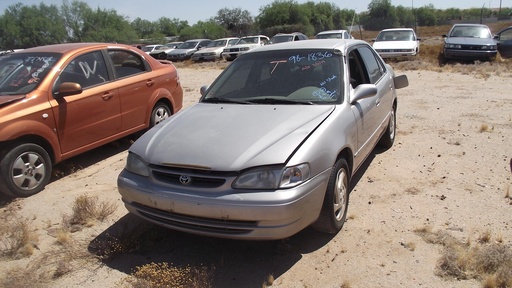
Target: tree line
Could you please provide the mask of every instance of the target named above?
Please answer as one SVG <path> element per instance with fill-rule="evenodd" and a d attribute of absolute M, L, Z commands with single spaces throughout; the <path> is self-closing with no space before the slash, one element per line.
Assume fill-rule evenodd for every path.
<path fill-rule="evenodd" d="M 499 16 L 493 10 L 482 8 L 460 10 L 456 8 L 444 10 L 435 9 L 432 4 L 417 8 L 392 5 L 390 0 L 373 0 L 368 6 L 368 10 L 358 14 L 353 10 L 341 9 L 333 3 L 325 2 L 308 2 L 300 4 L 292 0 L 277 0 L 260 8 L 260 13 L 254 17 L 248 10 L 221 8 L 212 18 L 190 25 L 187 21 L 175 18 L 162 17 L 155 21 L 137 18 L 130 22 L 127 17 L 119 14 L 116 10 L 110 9 L 91 8 L 86 2 L 64 0 L 60 6 L 47 5 L 42 2 L 38 5 L 25 5 L 20 2 L 9 6 L 0 17 L 0 50 L 23 48 L 52 44 L 71 42 L 161 43 L 165 42 L 166 37 L 175 37 L 182 41 L 195 38 L 206 38 L 215 39 L 230 36 L 241 36 L 253 34 L 263 34 L 271 36 L 279 32 L 285 33 L 299 31 L 311 37 L 322 30 L 343 29 L 355 25 L 361 25 L 367 30 L 377 31 L 385 28 L 400 27 L 434 26 L 448 19 L 460 19 L 480 17 L 485 13 L 485 17 Z M 512 12 L 510 8 L 505 8 L 501 13 L 506 16 Z"/>

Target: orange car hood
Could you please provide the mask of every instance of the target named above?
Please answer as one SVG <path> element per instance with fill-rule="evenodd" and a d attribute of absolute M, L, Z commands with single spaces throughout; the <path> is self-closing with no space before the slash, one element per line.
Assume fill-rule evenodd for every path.
<path fill-rule="evenodd" d="M 4 96 L 0 96 L 0 107 L 19 100 L 26 98 L 26 95 L 8 95 L 10 96 L 2 95 Z"/>

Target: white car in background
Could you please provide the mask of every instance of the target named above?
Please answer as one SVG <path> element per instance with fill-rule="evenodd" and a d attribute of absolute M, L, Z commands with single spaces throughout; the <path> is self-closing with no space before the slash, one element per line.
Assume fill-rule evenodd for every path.
<path fill-rule="evenodd" d="M 394 28 L 390 29 L 385 29 L 380 32 L 377 37 L 373 41 L 373 47 L 379 55 L 383 58 L 413 57 L 419 53 L 421 39 L 417 37 L 413 29 L 409 28 Z"/>
<path fill-rule="evenodd" d="M 319 32 L 315 37 L 315 39 L 353 39 L 353 36 L 346 30 L 327 30 L 325 31 Z"/>
<path fill-rule="evenodd" d="M 175 49 L 184 42 L 177 41 L 179 42 L 172 42 L 165 44 L 161 47 L 158 49 L 156 49 L 149 53 L 153 58 L 157 59 L 161 59 L 165 60 L 167 56 L 168 53 Z"/>
<path fill-rule="evenodd" d="M 239 42 L 240 38 L 234 37 L 225 38 L 217 39 L 213 41 L 204 48 L 192 54 L 191 60 L 196 61 L 213 61 L 222 59 L 222 53 L 224 48 L 235 45 Z"/>
<path fill-rule="evenodd" d="M 145 53 L 149 54 L 155 50 L 159 49 L 164 46 L 161 44 L 153 44 L 151 45 L 147 45 L 141 48 Z"/>
<path fill-rule="evenodd" d="M 236 45 L 229 47 L 223 49 L 222 56 L 226 61 L 232 61 L 238 57 L 239 55 L 244 53 L 252 49 L 268 44 L 270 41 L 269 37 L 262 35 L 256 35 L 254 36 L 250 36 L 242 37 Z"/>

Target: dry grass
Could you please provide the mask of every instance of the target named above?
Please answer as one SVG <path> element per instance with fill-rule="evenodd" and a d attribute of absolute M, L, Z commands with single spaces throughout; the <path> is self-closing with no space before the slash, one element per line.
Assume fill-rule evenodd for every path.
<path fill-rule="evenodd" d="M 34 248 L 36 248 L 38 243 L 38 236 L 29 228 L 29 220 L 21 217 L 17 213 L 16 208 L 16 203 L 13 202 L 3 210 L 0 216 L 0 256 L 16 259 L 27 257 L 33 254 Z"/>
<path fill-rule="evenodd" d="M 163 288 L 167 287 L 171 288 L 205 288 L 212 287 L 212 277 L 214 269 L 202 266 L 196 267 L 187 266 L 183 267 L 176 267 L 171 264 L 164 262 L 162 263 L 152 263 L 137 267 L 132 274 L 132 278 L 127 279 L 127 283 L 136 288 Z"/>
<path fill-rule="evenodd" d="M 490 231 L 485 231 L 479 234 L 473 246 L 470 241 L 462 242 L 456 239 L 445 231 L 438 231 L 434 232 L 428 227 L 423 227 L 414 231 L 428 243 L 443 245 L 443 251 L 436 268 L 436 274 L 440 277 L 460 279 L 478 279 L 482 281 L 483 287 L 491 288 L 512 287 L 512 252 L 511 248 L 503 244 L 502 236 L 497 236 L 496 241 L 492 241 L 492 236 Z"/>
<path fill-rule="evenodd" d="M 113 203 L 101 202 L 95 197 L 80 196 L 74 201 L 72 217 L 63 217 L 62 227 L 52 234 L 49 226 L 48 234 L 55 237 L 57 245 L 49 248 L 46 252 L 32 255 L 34 250 L 37 246 L 37 234 L 30 229 L 30 221 L 17 216 L 17 202 L 12 203 L 2 210 L 0 225 L 0 254 L 13 260 L 25 257 L 31 257 L 29 264 L 12 265 L 9 270 L 4 270 L 5 277 L 0 278 L 0 287 L 49 287 L 54 280 L 76 270 L 89 266 L 98 266 L 97 258 L 84 249 L 82 244 L 73 240 L 70 228 L 79 225 L 89 225 L 94 220 L 103 221 L 106 217 L 114 212 L 117 206 Z"/>
<path fill-rule="evenodd" d="M 81 195 L 75 199 L 72 210 L 72 215 L 69 217 L 62 217 L 66 220 L 63 222 L 66 227 L 72 227 L 78 225 L 85 226 L 89 227 L 94 225 L 94 221 L 98 221 L 102 222 L 110 215 L 114 213 L 117 208 L 117 204 L 113 202 L 99 202 L 98 197 L 89 196 L 85 195 Z"/>

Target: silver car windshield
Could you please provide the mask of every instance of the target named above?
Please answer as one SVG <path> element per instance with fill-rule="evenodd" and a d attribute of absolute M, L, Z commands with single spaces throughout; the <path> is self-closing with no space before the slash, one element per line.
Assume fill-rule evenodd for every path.
<path fill-rule="evenodd" d="M 12 53 L 0 57 L 0 95 L 4 95 L 23 94 L 28 93 L 35 89 L 43 80 L 61 55 L 56 53 L 40 53 L 36 54 L 32 53 Z"/>
<path fill-rule="evenodd" d="M 453 28 L 451 32 L 450 37 L 461 37 L 480 38 L 492 38 L 492 36 L 488 28 L 481 26 L 458 26 Z"/>
<path fill-rule="evenodd" d="M 252 53 L 243 54 L 230 65 L 209 88 L 206 94 L 202 98 L 200 102 L 260 104 L 328 104 L 339 103 L 343 100 L 344 82 L 342 59 L 341 55 L 330 50 L 285 50 L 279 51 Z"/>

